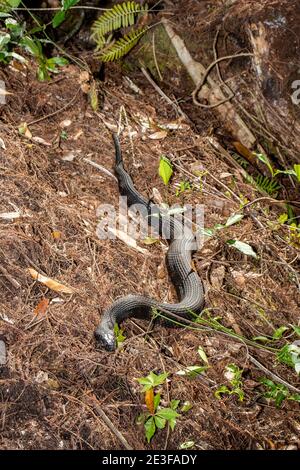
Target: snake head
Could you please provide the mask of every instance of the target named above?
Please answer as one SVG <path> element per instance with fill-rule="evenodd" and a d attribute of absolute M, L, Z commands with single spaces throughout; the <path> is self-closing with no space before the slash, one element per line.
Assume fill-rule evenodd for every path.
<path fill-rule="evenodd" d="M 110 329 L 106 327 L 102 324 L 100 324 L 97 328 L 94 333 L 95 338 L 100 347 L 102 347 L 107 350 L 110 351 L 114 351 L 116 348 L 116 343 L 115 336 L 113 330 Z"/>

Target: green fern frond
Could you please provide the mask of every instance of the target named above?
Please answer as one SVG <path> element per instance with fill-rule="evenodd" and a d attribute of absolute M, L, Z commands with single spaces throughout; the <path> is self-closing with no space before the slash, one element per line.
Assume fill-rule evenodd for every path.
<path fill-rule="evenodd" d="M 141 5 L 132 1 L 128 1 L 116 5 L 108 10 L 95 21 L 91 29 L 92 33 L 92 37 L 97 43 L 102 41 L 102 38 L 108 33 L 116 30 L 122 27 L 126 27 L 134 25 L 135 21 L 136 14 L 145 14 L 148 10 L 148 4 Z"/>
<path fill-rule="evenodd" d="M 272 195 L 277 192 L 281 189 L 281 186 L 276 181 L 262 175 L 259 175 L 255 178 L 249 175 L 247 179 L 247 181 L 255 187 L 257 187 L 262 191 L 270 195 Z"/>
<path fill-rule="evenodd" d="M 247 169 L 249 165 L 249 162 L 242 157 L 236 154 L 233 154 L 233 156 L 236 161 L 242 168 Z"/>
<path fill-rule="evenodd" d="M 131 31 L 126 35 L 118 40 L 110 46 L 108 47 L 106 51 L 102 52 L 99 57 L 103 62 L 107 62 L 117 60 L 124 56 L 131 50 L 148 28 L 142 28 L 135 31 Z"/>

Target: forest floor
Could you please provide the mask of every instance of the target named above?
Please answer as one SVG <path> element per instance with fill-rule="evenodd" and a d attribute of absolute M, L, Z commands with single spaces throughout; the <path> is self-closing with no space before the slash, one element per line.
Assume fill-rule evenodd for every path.
<path fill-rule="evenodd" d="M 188 122 L 181 122 L 172 107 L 140 76 L 136 83 L 140 88 L 139 94 L 128 84 L 117 65 L 109 66 L 101 90 L 102 102 L 98 112 L 93 111 L 82 88 L 83 71 L 75 65 L 69 65 L 49 83 L 37 82 L 35 63 L 18 70 L 8 66 L 0 72 L 11 94 L 1 108 L 0 131 L 0 338 L 6 346 L 7 362 L 0 369 L 0 449 L 123 449 L 118 430 L 133 449 L 179 449 L 183 444 L 195 449 L 300 449 L 299 402 L 289 399 L 300 391 L 300 381 L 293 367 L 284 364 L 278 352 L 299 338 L 299 308 L 299 245 L 288 226 L 278 221 L 285 208 L 260 194 L 211 144 L 214 135 L 207 122 L 200 133 Z M 85 157 L 113 172 L 114 150 L 110 129 L 116 129 L 121 115 L 123 119 L 121 142 L 125 163 L 139 192 L 150 197 L 155 187 L 167 204 L 204 204 L 206 229 L 225 223 L 234 213 L 243 215 L 240 221 L 207 237 L 203 247 L 194 255 L 194 266 L 205 283 L 206 307 L 203 317 L 211 329 L 175 328 L 141 320 L 126 320 L 122 326 L 125 340 L 114 354 L 97 348 L 93 335 L 102 313 L 117 297 L 129 293 L 142 293 L 167 302 L 175 299 L 164 263 L 167 244 L 163 240 L 152 245 L 138 243 L 139 251 L 120 240 L 102 240 L 97 237 L 97 208 L 102 204 L 118 205 L 118 187 L 113 178 L 88 164 Z M 160 387 L 163 403 L 180 400 L 176 429 L 158 430 L 150 444 L 146 443 L 144 429 L 135 421 L 147 409 L 138 379 L 151 373 L 169 372 L 168 381 Z M 58 293 L 32 278 L 28 268 L 74 289 L 74 294 Z M 266 394 L 267 389 L 259 380 L 263 377 L 281 385 L 285 398 L 279 407 Z M 157 173 L 161 154 L 172 160 L 174 172 L 170 183 L 165 186 Z M 205 351 L 209 368 L 194 377 L 177 374 L 188 366 L 205 365 L 198 352 L 200 346 Z M 251 246 L 258 257 L 247 256 L 228 244 L 227 240 L 238 240 Z M 227 367 L 234 363 L 242 372 L 238 388 L 231 385 Z M 223 384 L 230 390 L 242 389 L 243 401 L 235 394 L 214 395 Z M 171 123 L 174 129 L 160 135 L 154 134 Z M 26 123 L 30 131 L 22 135 L 19 131 L 21 123 Z M 188 412 L 179 411 L 187 400 L 192 406 Z M 181 182 L 189 182 L 184 191 L 177 193 Z M 110 419 L 111 427 L 103 418 L 103 413 Z"/>

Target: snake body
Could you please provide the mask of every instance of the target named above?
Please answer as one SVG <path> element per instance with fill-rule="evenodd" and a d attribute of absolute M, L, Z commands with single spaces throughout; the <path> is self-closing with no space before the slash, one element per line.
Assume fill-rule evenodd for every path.
<path fill-rule="evenodd" d="M 104 312 L 100 323 L 95 332 L 95 337 L 98 343 L 106 349 L 112 352 L 116 347 L 116 341 L 114 331 L 114 324 L 119 324 L 128 317 L 150 319 L 153 309 L 164 312 L 167 317 L 168 311 L 181 317 L 190 318 L 191 312 L 198 313 L 204 308 L 204 291 L 202 282 L 199 276 L 192 268 L 192 253 L 196 250 L 195 236 L 191 230 L 182 232 L 182 224 L 172 216 L 163 215 L 158 207 L 150 201 L 146 200 L 135 188 L 131 178 L 124 168 L 118 136 L 113 134 L 116 154 L 115 172 L 118 180 L 120 194 L 127 197 L 127 203 L 129 207 L 134 204 L 139 204 L 147 211 L 149 224 L 163 237 L 168 234 L 169 247 L 166 258 L 168 271 L 180 301 L 175 304 L 161 303 L 151 298 L 140 295 L 128 295 L 117 300 Z"/>

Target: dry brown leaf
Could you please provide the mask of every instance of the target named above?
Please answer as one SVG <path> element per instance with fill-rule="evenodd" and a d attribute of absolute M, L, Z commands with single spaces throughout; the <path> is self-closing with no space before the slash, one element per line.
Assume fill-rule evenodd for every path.
<path fill-rule="evenodd" d="M 154 408 L 154 392 L 153 387 L 145 392 L 145 403 L 150 413 L 153 415 L 155 411 Z"/>
<path fill-rule="evenodd" d="M 53 145 L 49 142 L 38 136 L 33 136 L 32 138 L 32 142 L 33 141 L 39 144 L 47 146 L 51 146 Z"/>
<path fill-rule="evenodd" d="M 252 151 L 250 150 L 240 142 L 238 141 L 234 141 L 233 144 L 238 153 L 241 155 L 248 161 L 253 165 L 256 166 L 256 159 Z"/>
<path fill-rule="evenodd" d="M 90 78 L 89 73 L 88 71 L 82 71 L 79 75 L 79 83 L 83 83 L 88 82 Z"/>
<path fill-rule="evenodd" d="M 59 125 L 62 129 L 63 128 L 69 127 L 72 123 L 73 122 L 69 119 L 66 119 L 62 121 L 59 124 Z"/>
<path fill-rule="evenodd" d="M 2 138 L 0 136 L 0 147 L 5 150 L 6 148 L 5 144 Z"/>
<path fill-rule="evenodd" d="M 157 140 L 165 139 L 167 136 L 168 135 L 168 131 L 164 130 L 160 131 L 158 131 L 148 136 L 150 139 Z"/>
<path fill-rule="evenodd" d="M 39 273 L 34 269 L 32 268 L 27 268 L 28 273 L 30 274 L 32 278 L 45 285 L 50 289 L 56 292 L 71 294 L 75 293 L 75 289 L 72 288 L 64 285 L 55 280 L 54 280 Z"/>
<path fill-rule="evenodd" d="M 46 311 L 47 311 L 49 304 L 49 299 L 45 298 L 43 298 L 38 304 L 34 310 L 34 315 L 39 318 L 45 315 Z"/>
<path fill-rule="evenodd" d="M 28 127 L 26 122 L 22 122 L 19 127 L 19 133 L 28 139 L 30 139 L 32 138 L 32 134 Z"/>

